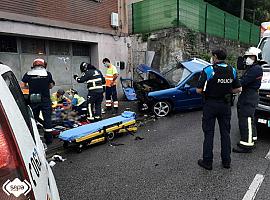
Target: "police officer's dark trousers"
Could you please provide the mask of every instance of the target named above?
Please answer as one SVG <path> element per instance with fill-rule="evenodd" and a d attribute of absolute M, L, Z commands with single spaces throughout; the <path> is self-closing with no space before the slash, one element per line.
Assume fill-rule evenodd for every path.
<path fill-rule="evenodd" d="M 88 118 L 89 120 L 100 119 L 101 117 L 101 106 L 103 99 L 103 92 L 89 92 L 88 95 L 87 99 L 88 107 L 88 114 L 89 112 Z"/>
<path fill-rule="evenodd" d="M 44 134 L 44 138 L 46 143 L 51 143 L 53 139 L 51 132 L 52 132 L 52 124 L 51 117 L 52 111 L 51 102 L 50 98 L 44 97 L 42 98 L 42 102 L 38 103 L 31 103 L 31 107 L 34 115 L 34 118 L 38 121 L 40 121 L 40 111 L 42 112 L 43 120 L 43 125 L 45 133 Z"/>
<path fill-rule="evenodd" d="M 231 108 L 230 104 L 225 102 L 225 100 L 209 99 L 208 98 L 205 102 L 203 109 L 203 113 L 202 126 L 204 133 L 203 154 L 203 158 L 204 162 L 208 164 L 212 164 L 213 160 L 213 145 L 215 125 L 216 118 L 218 121 L 220 130 L 221 140 L 221 154 L 222 162 L 225 163 L 230 163 L 231 159 L 230 157 L 231 151 L 230 131 L 231 125 L 230 127 L 231 113 Z"/>
<path fill-rule="evenodd" d="M 241 139 L 238 145 L 243 148 L 253 148 L 254 146 L 254 140 L 257 140 L 257 133 L 255 124 L 254 119 L 254 115 L 256 107 L 258 103 L 259 98 L 258 91 L 255 89 L 244 89 L 239 97 L 237 105 L 238 117 L 239 127 Z"/>

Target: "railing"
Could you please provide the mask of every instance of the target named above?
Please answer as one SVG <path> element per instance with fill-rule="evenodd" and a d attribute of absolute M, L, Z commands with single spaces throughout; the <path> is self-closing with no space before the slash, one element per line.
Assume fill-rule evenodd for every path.
<path fill-rule="evenodd" d="M 143 1 L 132 4 L 132 16 L 133 28 L 132 26 L 133 33 L 147 33 L 165 28 L 182 27 L 186 27 L 194 31 L 205 33 L 219 37 L 237 41 L 243 43 L 256 45 L 258 43 L 260 35 L 260 27 L 236 17 L 201 0 L 143 0 Z"/>

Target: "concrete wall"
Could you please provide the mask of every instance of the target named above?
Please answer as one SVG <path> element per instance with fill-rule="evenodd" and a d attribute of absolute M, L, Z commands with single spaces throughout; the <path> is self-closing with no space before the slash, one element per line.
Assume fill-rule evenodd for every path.
<path fill-rule="evenodd" d="M 118 61 L 124 61 L 126 64 L 126 68 L 123 70 L 118 69 L 120 76 L 126 77 L 130 68 L 127 67 L 128 58 L 128 45 L 130 42 L 128 37 L 120 37 L 115 35 L 111 35 L 87 32 L 87 31 L 72 30 L 60 28 L 44 26 L 41 25 L 24 23 L 11 21 L 0 21 L 0 34 L 9 35 L 14 35 L 20 37 L 26 36 L 31 38 L 32 37 L 50 40 L 62 40 L 70 42 L 86 42 L 91 44 L 90 57 L 62 56 L 46 55 L 44 57 L 48 62 L 48 70 L 52 73 L 57 85 L 52 91 L 56 91 L 60 87 L 67 89 L 73 87 L 81 92 L 85 96 L 87 92 L 86 85 L 76 83 L 73 79 L 73 74 L 78 73 L 80 76 L 79 65 L 82 61 L 90 62 L 102 70 L 103 74 L 106 74 L 106 70 L 102 64 L 102 60 L 104 57 L 108 57 L 114 65 Z M 0 53 L 0 60 L 5 63 L 11 66 L 15 73 L 19 80 L 25 72 L 29 70 L 32 62 L 36 57 L 42 57 L 38 55 L 31 55 L 23 54 L 19 53 Z M 122 89 L 118 82 L 118 91 L 122 96 Z"/>

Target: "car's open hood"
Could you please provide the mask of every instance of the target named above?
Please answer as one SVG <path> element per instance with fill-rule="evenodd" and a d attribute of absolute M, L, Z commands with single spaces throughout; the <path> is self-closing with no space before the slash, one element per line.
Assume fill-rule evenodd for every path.
<path fill-rule="evenodd" d="M 186 68 L 191 72 L 199 72 L 203 70 L 203 68 L 211 64 L 201 59 L 195 58 L 191 58 L 193 59 L 182 61 L 181 63 L 180 61 L 178 65 L 175 64 L 175 67 L 174 67 L 163 73 L 163 74 L 144 64 L 139 65 L 136 70 L 137 70 L 137 72 L 141 74 L 150 73 L 154 74 L 156 77 L 157 78 L 162 80 L 170 85 L 171 85 L 169 81 L 166 78 L 166 74 L 180 67 Z"/>
<path fill-rule="evenodd" d="M 138 66 L 136 70 L 137 70 L 138 73 L 143 74 L 150 73 L 148 74 L 153 74 L 157 79 L 161 79 L 162 80 L 169 85 L 170 85 L 169 83 L 163 75 L 157 71 L 150 67 L 144 64 L 142 64 Z"/>

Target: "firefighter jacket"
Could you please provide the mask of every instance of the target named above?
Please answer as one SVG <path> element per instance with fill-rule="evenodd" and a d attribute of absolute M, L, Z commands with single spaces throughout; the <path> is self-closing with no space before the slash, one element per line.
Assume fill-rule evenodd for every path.
<path fill-rule="evenodd" d="M 86 82 L 87 83 L 87 87 L 89 91 L 89 92 L 102 93 L 103 93 L 104 89 L 103 88 L 103 82 L 105 82 L 104 78 L 100 70 L 96 69 L 89 69 L 84 73 L 83 73 L 81 77 L 77 77 L 76 80 L 78 83 L 82 83 Z"/>

